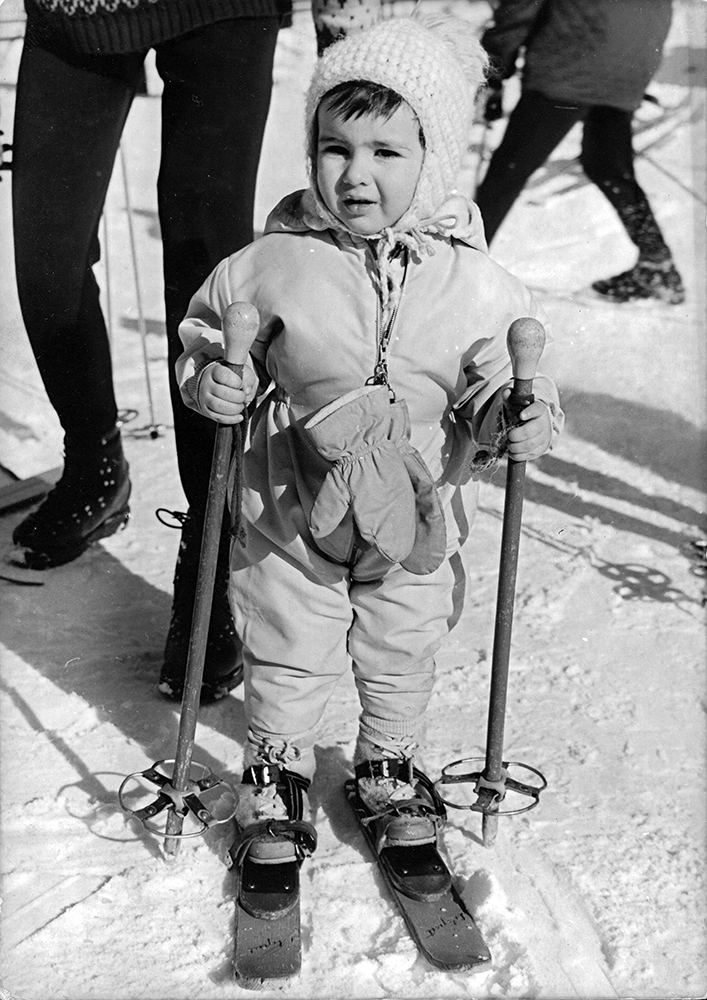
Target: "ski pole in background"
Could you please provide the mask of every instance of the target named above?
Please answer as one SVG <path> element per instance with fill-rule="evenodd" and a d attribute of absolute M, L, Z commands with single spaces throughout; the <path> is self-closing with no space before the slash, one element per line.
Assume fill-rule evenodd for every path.
<path fill-rule="evenodd" d="M 129 186 L 127 162 L 122 141 L 119 148 L 123 186 L 129 237 L 138 319 L 138 328 L 140 337 L 148 403 L 150 422 L 143 430 L 149 431 L 150 438 L 155 439 L 161 435 L 163 428 L 156 422 L 147 350 L 147 334 L 143 307 L 135 238 L 132 214 L 132 207 Z"/>
<path fill-rule="evenodd" d="M 545 778 L 537 769 L 517 761 L 503 761 L 503 749 L 511 642 L 526 467 L 526 461 L 516 462 L 509 457 L 507 467 L 491 675 L 485 758 L 468 758 L 446 765 L 438 784 L 450 785 L 473 781 L 477 799 L 469 806 L 443 797 L 443 801 L 454 808 L 465 808 L 482 813 L 482 832 L 484 846 L 491 846 L 496 839 L 499 816 L 516 814 L 527 811 L 537 805 L 540 792 L 546 787 Z M 509 329 L 507 341 L 514 377 L 511 393 L 505 404 L 506 419 L 512 426 L 520 412 L 534 400 L 532 389 L 537 366 L 545 344 L 545 332 L 541 323 L 529 316 L 514 320 Z M 533 799 L 531 803 L 518 808 L 499 810 L 508 790 Z M 536 775 L 542 783 L 529 785 L 510 776 L 509 767 L 516 767 Z M 471 772 L 465 769 L 466 764 L 484 759 L 484 770 Z"/>
<path fill-rule="evenodd" d="M 119 797 L 122 807 L 132 813 L 152 832 L 161 833 L 145 823 L 164 809 L 168 809 L 163 850 L 168 855 L 177 856 L 181 839 L 200 835 L 213 824 L 227 822 L 234 815 L 235 809 L 225 818 L 215 819 L 198 797 L 198 793 L 223 784 L 236 796 L 227 784 L 213 775 L 204 765 L 191 765 L 197 721 L 222 522 L 224 514 L 231 457 L 235 455 L 235 484 L 231 513 L 232 534 L 237 538 L 240 528 L 240 498 L 246 420 L 244 412 L 244 420 L 236 425 L 219 424 L 216 432 L 204 523 L 176 751 L 170 775 L 160 769 L 173 762 L 168 760 L 159 761 L 145 771 L 128 775 L 121 786 Z M 256 308 L 249 303 L 237 302 L 229 305 L 224 317 L 224 364 L 241 376 L 251 345 L 258 331 L 259 316 Z M 127 782 L 140 777 L 160 786 L 160 794 L 152 804 L 137 810 L 130 809 L 124 804 L 123 790 Z M 190 812 L 203 825 L 196 833 L 182 834 L 183 820 Z M 205 774 L 199 780 L 189 777 L 192 766 L 201 767 Z"/>
<path fill-rule="evenodd" d="M 478 188 L 481 182 L 490 158 L 489 147 L 493 123 L 504 117 L 503 102 L 503 91 L 502 82 L 495 78 L 491 78 L 486 89 L 480 98 L 481 107 L 479 109 L 482 128 L 470 198 L 475 199 Z"/>
<path fill-rule="evenodd" d="M 471 200 L 474 200 L 479 186 L 481 182 L 483 173 L 485 173 L 484 167 L 486 163 L 491 124 L 487 119 L 482 122 L 482 130 L 472 184 L 472 189 L 470 193 Z"/>

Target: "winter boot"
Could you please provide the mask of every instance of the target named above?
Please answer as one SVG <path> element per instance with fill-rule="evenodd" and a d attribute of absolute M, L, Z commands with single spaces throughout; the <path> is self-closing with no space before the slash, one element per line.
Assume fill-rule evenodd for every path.
<path fill-rule="evenodd" d="M 236 817 L 239 832 L 229 852 L 232 865 L 238 873 L 239 904 L 250 914 L 261 919 L 276 919 L 286 914 L 297 905 L 299 897 L 299 870 L 305 858 L 313 853 L 318 842 L 315 828 L 303 819 L 310 779 L 288 768 L 284 764 L 261 761 L 246 767 L 243 775 Z"/>
<path fill-rule="evenodd" d="M 22 552 L 15 557 L 28 568 L 42 570 L 68 563 L 80 556 L 91 544 L 114 533 L 127 524 L 130 509 L 128 503 L 131 489 L 128 464 L 123 454 L 119 429 L 115 428 L 93 445 L 65 438 L 65 461 L 62 477 L 37 509 L 15 528 L 12 541 Z"/>
<path fill-rule="evenodd" d="M 685 292 L 680 275 L 671 259 L 659 264 L 639 260 L 631 269 L 611 278 L 594 282 L 592 288 L 599 294 L 618 303 L 624 303 L 634 300 L 655 298 L 668 304 L 679 304 L 685 301 Z"/>
<path fill-rule="evenodd" d="M 384 756 L 382 751 L 380 757 L 363 760 L 354 767 L 358 799 L 368 815 L 364 822 L 370 825 L 381 865 L 385 868 L 392 882 L 399 891 L 416 900 L 435 899 L 451 888 L 451 875 L 437 850 L 438 827 L 446 817 L 446 811 L 430 779 L 416 767 L 409 756 Z"/>
<path fill-rule="evenodd" d="M 638 189 L 633 200 L 627 202 L 606 192 L 621 220 L 629 237 L 639 250 L 639 258 L 633 268 L 612 278 L 595 282 L 592 286 L 597 293 L 616 302 L 655 298 L 668 304 L 681 304 L 685 299 L 684 287 L 660 228 L 644 193 Z"/>
<path fill-rule="evenodd" d="M 182 520 L 182 536 L 175 570 L 171 619 L 165 646 L 163 663 L 159 680 L 159 691 L 168 699 L 181 702 L 183 695 L 194 605 L 200 560 L 203 529 L 203 515 L 199 516 L 192 509 L 188 515 L 179 515 Z M 230 537 L 228 533 L 228 519 L 224 518 L 219 546 L 200 700 L 203 704 L 221 700 L 243 680 L 242 647 L 235 629 L 228 598 L 230 551 Z"/>

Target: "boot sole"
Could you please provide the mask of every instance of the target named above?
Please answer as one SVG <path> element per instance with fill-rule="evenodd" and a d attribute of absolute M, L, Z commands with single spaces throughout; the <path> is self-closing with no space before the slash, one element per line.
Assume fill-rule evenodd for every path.
<path fill-rule="evenodd" d="M 127 525 L 130 517 L 130 508 L 128 503 L 118 511 L 111 515 L 84 537 L 75 540 L 72 544 L 36 551 L 29 548 L 25 550 L 23 565 L 30 569 L 41 570 L 52 568 L 67 564 L 80 556 L 92 545 L 101 539 L 112 535 Z"/>
<path fill-rule="evenodd" d="M 200 704 L 211 704 L 222 700 L 243 682 L 243 668 L 241 667 L 225 677 L 214 680 L 207 678 L 203 680 L 200 695 Z M 180 678 L 161 676 L 158 685 L 158 690 L 162 696 L 168 700 L 178 702 L 182 701 L 184 689 L 185 675 Z"/>

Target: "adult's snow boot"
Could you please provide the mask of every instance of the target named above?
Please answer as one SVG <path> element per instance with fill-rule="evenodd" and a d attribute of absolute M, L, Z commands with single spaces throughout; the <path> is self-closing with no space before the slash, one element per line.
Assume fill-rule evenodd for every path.
<path fill-rule="evenodd" d="M 65 460 L 63 475 L 38 508 L 15 528 L 12 542 L 24 552 L 17 556 L 27 568 L 42 570 L 68 563 L 80 556 L 91 544 L 114 533 L 127 524 L 130 511 L 128 503 L 131 489 L 128 464 L 123 453 L 119 429 L 115 428 L 94 444 L 65 438 Z"/>
<path fill-rule="evenodd" d="M 183 694 L 200 557 L 204 520 L 204 515 L 192 508 L 187 515 L 183 515 L 182 534 L 174 578 L 171 618 L 164 653 L 164 660 L 159 679 L 159 691 L 170 700 L 181 701 Z M 230 551 L 229 521 L 225 516 L 221 530 L 201 692 L 201 703 L 210 703 L 222 699 L 243 680 L 242 647 L 235 628 L 228 598 Z"/>
<path fill-rule="evenodd" d="M 616 199 L 611 199 L 629 237 L 639 250 L 639 258 L 633 268 L 609 279 L 600 280 L 592 284 L 593 289 L 601 295 L 618 302 L 654 298 L 669 304 L 681 304 L 685 299 L 685 293 L 681 277 L 674 264 L 670 250 L 645 195 L 641 192 L 634 201 L 626 204 Z"/>
<path fill-rule="evenodd" d="M 671 259 L 661 263 L 655 263 L 639 260 L 634 267 L 611 278 L 595 281 L 591 287 L 599 294 L 616 302 L 623 303 L 636 300 L 654 298 L 669 304 L 679 304 L 685 301 L 685 292 L 680 275 Z"/>

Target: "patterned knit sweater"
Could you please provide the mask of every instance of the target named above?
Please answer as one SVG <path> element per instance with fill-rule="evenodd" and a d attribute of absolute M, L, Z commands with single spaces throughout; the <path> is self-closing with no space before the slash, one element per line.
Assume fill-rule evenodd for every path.
<path fill-rule="evenodd" d="M 40 39 L 53 39 L 79 52 L 113 54 L 144 50 L 209 24 L 237 17 L 279 17 L 282 26 L 291 23 L 292 0 L 25 0 L 29 30 Z M 380 0 L 313 0 L 313 15 L 320 49 L 350 28 L 367 27 L 377 19 Z"/>

